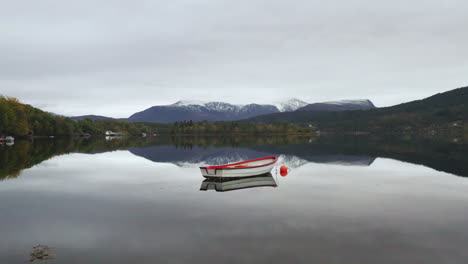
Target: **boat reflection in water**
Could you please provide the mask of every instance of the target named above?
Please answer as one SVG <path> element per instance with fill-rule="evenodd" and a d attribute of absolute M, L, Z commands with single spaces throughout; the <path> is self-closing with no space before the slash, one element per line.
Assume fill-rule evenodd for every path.
<path fill-rule="evenodd" d="M 200 189 L 201 191 L 214 190 L 218 192 L 223 192 L 243 189 L 261 187 L 278 187 L 276 182 L 271 173 L 266 174 L 248 177 L 230 178 L 209 178 L 204 180 L 201 185 Z"/>

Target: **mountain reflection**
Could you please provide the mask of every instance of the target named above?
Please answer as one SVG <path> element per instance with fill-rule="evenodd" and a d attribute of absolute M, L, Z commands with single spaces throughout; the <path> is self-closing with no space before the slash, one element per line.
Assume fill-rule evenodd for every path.
<path fill-rule="evenodd" d="M 229 147 L 205 147 L 191 146 L 189 150 L 167 146 L 151 146 L 153 147 L 133 148 L 128 149 L 132 154 L 143 157 L 154 162 L 165 162 L 172 163 L 181 167 L 193 167 L 207 165 L 218 165 L 232 163 L 256 158 L 264 156 L 279 156 L 278 164 L 284 164 L 291 168 L 297 168 L 310 162 L 317 163 L 322 163 L 352 166 L 370 166 L 376 157 L 357 155 L 334 155 L 330 154 L 324 155 L 317 154 L 307 155 L 283 155 L 274 149 L 270 150 L 256 150 L 255 146 L 247 147 L 239 147 L 235 148 Z"/>
<path fill-rule="evenodd" d="M 461 176 L 468 176 L 468 146 L 462 141 L 455 142 L 449 139 L 387 138 L 351 136 L 345 137 L 320 137 L 314 138 L 293 136 L 245 137 L 164 137 L 142 138 L 124 138 L 108 141 L 96 138 L 80 139 L 65 138 L 26 140 L 17 140 L 13 146 L 0 145 L 0 180 L 18 177 L 23 169 L 29 168 L 55 156 L 70 153 L 85 153 L 92 154 L 118 150 L 127 150 L 133 154 L 147 159 L 154 162 L 161 162 L 172 163 L 181 167 L 190 167 L 211 164 L 215 165 L 235 162 L 265 156 L 275 155 L 280 157 L 279 163 L 284 164 L 292 168 L 297 168 L 309 163 L 333 164 L 347 166 L 370 166 L 377 157 L 389 158 L 426 166 L 438 170 Z"/>

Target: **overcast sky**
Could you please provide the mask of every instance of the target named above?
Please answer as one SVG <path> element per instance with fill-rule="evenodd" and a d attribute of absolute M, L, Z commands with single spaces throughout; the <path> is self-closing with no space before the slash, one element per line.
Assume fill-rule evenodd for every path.
<path fill-rule="evenodd" d="M 29 1 L 20 0 L 12 1 L 0 0 L 0 94 L 12 96 L 42 109 L 65 115 L 98 114 L 116 117 L 124 117 L 153 105 L 173 103 L 181 99 L 215 100 L 236 103 L 266 103 L 294 97 L 310 102 L 346 99 L 369 98 L 378 106 L 388 106 L 468 85 L 468 1 L 430 1 L 323 0 L 279 1 L 269 0 L 225 1 L 221 0 L 109 1 L 83 0 L 77 1 L 51 0 Z"/>

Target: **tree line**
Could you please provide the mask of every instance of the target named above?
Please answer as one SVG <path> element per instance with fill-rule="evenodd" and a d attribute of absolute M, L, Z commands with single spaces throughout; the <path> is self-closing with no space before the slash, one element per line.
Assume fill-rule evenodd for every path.
<path fill-rule="evenodd" d="M 76 120 L 76 121 L 66 117 L 54 115 L 31 106 L 21 103 L 15 98 L 0 96 L 0 135 L 27 136 L 47 136 L 92 135 L 104 135 L 107 130 L 116 131 L 129 135 L 138 135 L 142 133 L 161 133 L 168 132 L 170 128 L 169 124 L 132 123 L 118 120 L 90 120 L 92 119 Z"/>
<path fill-rule="evenodd" d="M 300 134 L 309 133 L 310 129 L 291 123 L 282 122 L 265 124 L 265 123 L 242 122 L 230 121 L 232 122 L 220 121 L 211 122 L 205 121 L 199 122 L 195 122 L 191 121 L 174 122 L 171 129 L 171 134 L 179 135 L 218 134 L 251 134 L 255 135 L 264 134 Z"/>
<path fill-rule="evenodd" d="M 208 121 L 198 122 L 186 121 L 171 123 L 149 123 L 129 122 L 111 119 L 99 120 L 86 119 L 80 120 L 73 120 L 69 118 L 52 114 L 22 103 L 14 98 L 0 96 L 0 136 L 5 135 L 10 135 L 22 137 L 27 136 L 38 136 L 103 135 L 108 131 L 119 132 L 126 135 L 140 135 L 145 132 L 147 135 L 162 134 L 172 134 L 176 135 L 181 134 L 291 134 L 308 133 L 309 129 L 297 125 L 284 122 L 270 124 L 238 122 L 206 122 Z"/>

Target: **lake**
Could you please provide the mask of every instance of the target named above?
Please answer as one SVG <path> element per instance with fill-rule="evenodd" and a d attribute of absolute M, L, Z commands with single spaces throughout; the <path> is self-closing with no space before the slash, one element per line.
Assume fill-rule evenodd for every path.
<path fill-rule="evenodd" d="M 35 263 L 44 263 L 40 254 L 47 252 L 52 259 L 46 263 L 338 263 L 406 263 L 410 264 L 421 263 L 468 263 L 468 146 L 458 139 L 381 138 L 371 137 L 278 137 L 211 137 L 78 139 L 58 138 L 16 142 L 11 146 L 0 145 L 0 263 L 11 264 L 28 262 L 34 252 Z M 221 164 L 270 155 L 280 156 L 279 165 L 286 165 L 291 169 L 286 177 L 280 176 L 276 167 L 270 174 L 239 182 L 209 180 L 202 178 L 198 165 Z"/>

